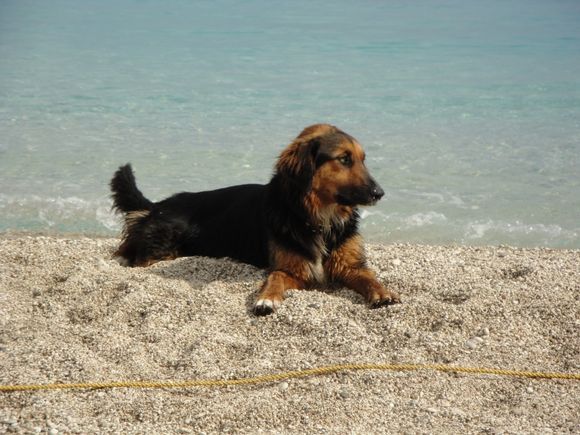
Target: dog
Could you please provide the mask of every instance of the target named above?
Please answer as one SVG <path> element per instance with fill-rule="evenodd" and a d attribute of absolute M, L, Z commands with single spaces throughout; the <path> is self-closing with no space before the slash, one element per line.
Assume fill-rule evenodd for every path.
<path fill-rule="evenodd" d="M 122 264 L 129 266 L 147 266 L 159 261 L 185 256 L 227 257 L 268 270 L 268 275 L 259 292 L 253 308 L 255 315 L 269 315 L 278 308 L 288 289 L 305 289 L 332 283 L 341 284 L 362 295 L 373 309 L 400 302 L 399 294 L 381 285 L 367 265 L 361 237 L 358 231 L 359 218 L 358 207 L 375 204 L 385 193 L 365 167 L 365 152 L 356 139 L 332 125 L 317 124 L 305 128 L 280 155 L 270 182 L 266 185 L 248 184 L 194 193 L 184 192 L 155 203 L 145 198 L 138 188 L 130 164 L 120 167 L 110 182 L 115 210 L 124 214 L 125 220 L 121 243 L 115 254 Z"/>

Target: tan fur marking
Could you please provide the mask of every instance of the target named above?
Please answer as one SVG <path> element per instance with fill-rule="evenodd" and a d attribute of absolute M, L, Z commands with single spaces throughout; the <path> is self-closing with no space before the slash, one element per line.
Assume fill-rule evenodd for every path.
<path fill-rule="evenodd" d="M 353 212 L 353 208 L 346 206 L 342 206 L 335 203 L 329 205 L 323 206 L 318 197 L 314 192 L 310 192 L 305 198 L 304 202 L 305 206 L 312 218 L 312 223 L 321 227 L 322 231 L 325 233 L 329 233 L 332 229 L 333 225 L 341 227 L 349 220 Z"/>
<path fill-rule="evenodd" d="M 147 267 L 152 265 L 161 261 L 168 261 L 173 260 L 179 257 L 176 253 L 172 253 L 160 258 L 149 258 L 144 261 L 140 263 L 135 263 L 134 266 L 137 267 Z"/>
<path fill-rule="evenodd" d="M 136 211 L 128 212 L 123 219 L 125 219 L 122 237 L 125 239 L 131 231 L 135 225 L 137 225 L 139 222 L 150 214 L 150 210 L 140 210 Z"/>
<path fill-rule="evenodd" d="M 364 162 L 365 158 L 365 154 L 363 149 L 361 145 L 357 142 L 355 140 L 352 144 L 352 151 L 355 157 L 355 160 L 359 161 Z"/>
<path fill-rule="evenodd" d="M 272 243 L 271 251 L 272 255 L 270 268 L 274 271 L 284 271 L 301 282 L 303 287 L 317 282 L 317 278 L 313 272 L 313 270 L 319 269 L 315 266 L 316 262 L 312 263 L 299 254 L 292 253 L 276 246 Z"/>
<path fill-rule="evenodd" d="M 135 224 L 137 220 L 138 220 L 147 216 L 151 213 L 150 212 L 149 210 L 137 210 L 139 211 L 134 211 L 128 212 L 125 216 L 125 223 L 130 226 Z"/>
<path fill-rule="evenodd" d="M 276 270 L 269 274 L 258 295 L 257 304 L 265 304 L 269 305 L 268 300 L 271 304 L 270 307 L 275 308 L 283 301 L 285 292 L 289 289 L 296 288 L 304 288 L 304 283 L 298 279 L 288 274 L 287 272 Z"/>
<path fill-rule="evenodd" d="M 312 210 L 316 210 L 315 204 L 320 208 L 324 208 L 335 203 L 337 193 L 341 187 L 352 186 L 365 186 L 369 178 L 368 170 L 364 164 L 364 152 L 361 146 L 355 141 L 351 141 L 346 136 L 340 145 L 334 151 L 332 157 L 338 157 L 348 152 L 353 160 L 352 167 L 347 167 L 335 160 L 328 161 L 317 170 L 312 179 L 312 190 L 311 195 L 316 197 L 316 201 L 312 199 L 308 199 L 309 203 L 313 205 Z"/>
<path fill-rule="evenodd" d="M 148 210 L 140 210 L 136 211 L 128 212 L 124 217 L 124 224 L 121 237 L 122 241 L 120 245 L 114 254 L 114 257 L 121 258 L 125 261 L 118 260 L 120 264 L 124 266 L 128 266 L 129 262 L 126 257 L 125 251 L 127 250 L 128 239 L 129 235 L 136 225 L 138 225 L 139 221 L 143 219 L 149 215 L 150 211 Z M 137 266 L 145 266 L 148 264 L 138 264 Z"/>

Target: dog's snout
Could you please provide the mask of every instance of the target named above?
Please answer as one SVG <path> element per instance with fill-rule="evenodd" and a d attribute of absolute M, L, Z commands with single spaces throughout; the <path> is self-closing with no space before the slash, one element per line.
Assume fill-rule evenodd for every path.
<path fill-rule="evenodd" d="M 378 201 L 379 200 L 383 197 L 385 193 L 384 191 L 378 184 L 374 183 L 373 187 L 371 189 L 371 195 L 374 201 Z"/>
<path fill-rule="evenodd" d="M 377 187 L 372 190 L 372 195 L 374 200 L 380 200 L 384 195 L 384 191 L 379 187 Z"/>

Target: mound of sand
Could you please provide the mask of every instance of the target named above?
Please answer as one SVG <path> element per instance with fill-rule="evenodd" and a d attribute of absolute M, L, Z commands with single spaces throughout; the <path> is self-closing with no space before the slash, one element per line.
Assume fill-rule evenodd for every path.
<path fill-rule="evenodd" d="M 117 241 L 106 239 L 5 236 L 0 239 L 0 384 L 18 384 L 126 380 L 179 380 L 213 378 L 237 378 L 340 363 L 434 363 L 576 373 L 580 371 L 580 251 L 536 249 L 410 246 L 368 246 L 370 262 L 381 280 L 402 294 L 403 304 L 370 311 L 359 296 L 347 290 L 293 291 L 276 314 L 258 319 L 251 314 L 251 304 L 265 272 L 226 260 L 187 258 L 139 269 L 122 268 L 110 258 Z M 432 433 L 579 432 L 580 382 L 568 380 L 539 380 L 432 372 L 364 372 L 350 372 L 251 386 L 179 389 L 120 389 L 0 393 L 0 431 L 26 432 L 211 433 L 223 432 L 250 433 Z"/>

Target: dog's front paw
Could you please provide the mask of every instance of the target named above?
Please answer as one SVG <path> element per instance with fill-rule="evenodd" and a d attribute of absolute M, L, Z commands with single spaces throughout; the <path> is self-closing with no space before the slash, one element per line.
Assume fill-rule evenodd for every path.
<path fill-rule="evenodd" d="M 377 291 L 374 292 L 369 299 L 370 308 L 375 309 L 373 308 L 378 308 L 384 306 L 400 303 L 401 301 L 399 294 L 390 290 L 385 289 L 385 290 L 379 292 Z"/>
<path fill-rule="evenodd" d="M 255 304 L 253 309 L 253 313 L 257 316 L 263 316 L 268 315 L 273 313 L 279 305 L 280 301 L 262 298 L 257 300 Z"/>

